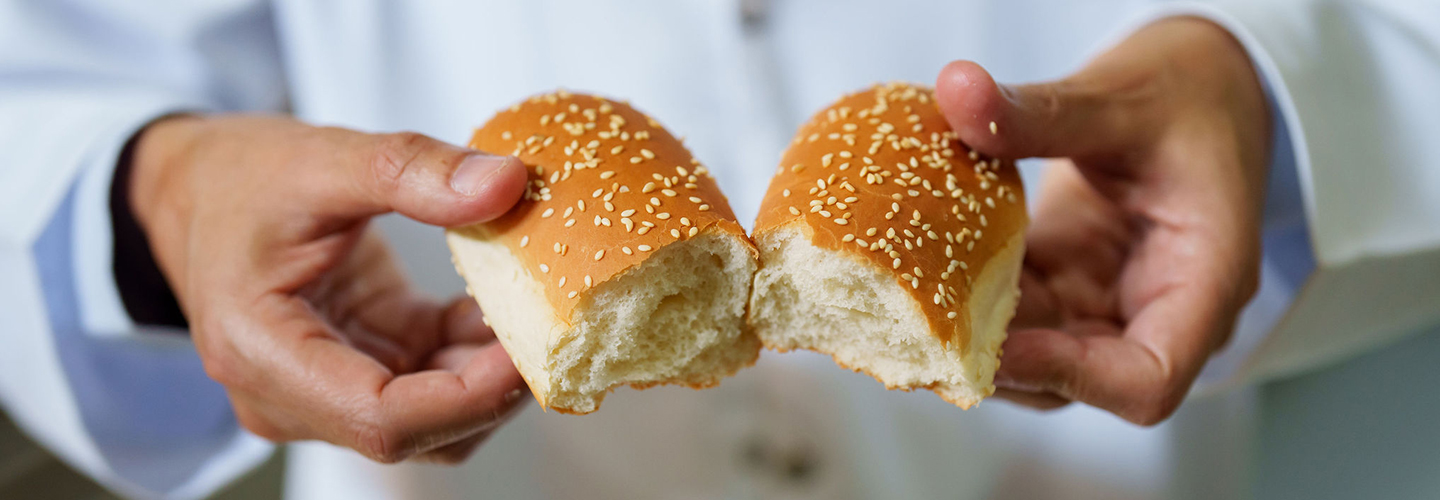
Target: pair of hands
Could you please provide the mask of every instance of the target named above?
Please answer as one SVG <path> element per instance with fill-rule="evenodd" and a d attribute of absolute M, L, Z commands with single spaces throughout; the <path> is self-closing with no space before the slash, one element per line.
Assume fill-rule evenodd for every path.
<path fill-rule="evenodd" d="M 272 441 L 318 439 L 352 448 L 380 462 L 416 459 L 453 463 L 464 459 L 525 399 L 524 383 L 469 298 L 439 303 L 414 291 L 368 219 L 392 211 L 431 225 L 454 226 L 493 220 L 519 200 L 527 174 L 518 160 L 455 147 L 417 134 L 373 134 L 309 126 L 281 117 L 221 116 L 168 118 L 149 126 L 137 142 L 130 187 L 131 208 L 187 317 L 207 373 L 225 386 L 242 426 Z M 1047 409 L 1081 400 L 1137 423 L 1153 425 L 1174 411 L 1208 357 L 1225 342 L 1236 316 L 1257 284 L 1259 222 L 1270 128 L 1266 104 L 1245 52 L 1224 30 L 1205 21 L 1181 18 L 1151 24 L 1064 81 L 1035 85 L 1000 87 L 976 64 L 956 61 L 943 69 L 936 84 L 939 105 L 963 141 L 989 156 L 1057 158 L 1042 186 L 1029 235 L 1021 302 L 996 380 L 1000 398 Z"/>

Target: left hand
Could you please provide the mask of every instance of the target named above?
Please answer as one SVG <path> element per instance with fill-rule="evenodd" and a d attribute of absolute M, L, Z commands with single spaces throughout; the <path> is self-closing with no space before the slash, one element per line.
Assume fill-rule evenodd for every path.
<path fill-rule="evenodd" d="M 1080 400 L 1142 425 L 1157 424 L 1175 411 L 1209 357 L 1226 343 L 1238 315 L 1258 287 L 1260 218 L 1269 156 L 1271 119 L 1260 83 L 1243 48 L 1221 27 L 1197 18 L 1171 18 L 1147 26 L 1063 81 L 1033 85 L 1000 86 L 974 62 L 951 62 L 937 79 L 937 101 L 961 140 L 984 154 L 1007 158 L 1037 157 L 1058 158 L 1047 171 L 1027 236 L 1028 249 L 1021 283 L 1022 299 L 996 376 L 997 396 L 1038 408 L 1052 408 Z"/>

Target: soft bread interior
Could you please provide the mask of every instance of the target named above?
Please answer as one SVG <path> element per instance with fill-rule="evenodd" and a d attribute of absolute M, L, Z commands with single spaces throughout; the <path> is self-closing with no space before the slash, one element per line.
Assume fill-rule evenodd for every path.
<path fill-rule="evenodd" d="M 888 270 L 842 252 L 815 247 L 797 224 L 764 233 L 759 242 L 762 266 L 756 275 L 751 307 L 752 325 L 766 346 L 776 350 L 809 349 L 830 355 L 842 366 L 869 374 L 893 389 L 929 388 L 950 402 L 967 408 L 993 392 L 992 381 L 1005 331 L 1018 299 L 1017 283 L 1024 238 L 1018 235 L 982 269 L 974 280 L 969 305 L 973 325 L 970 343 L 962 356 L 958 345 L 949 349 L 932 333 L 918 305 Z"/>
<path fill-rule="evenodd" d="M 623 384 L 641 387 L 671 383 L 699 387 L 710 386 L 756 360 L 759 340 L 743 328 L 745 311 L 756 266 L 752 251 L 735 235 L 707 231 L 695 237 L 660 248 L 639 265 L 610 280 L 596 285 L 576 308 L 572 318 L 559 318 L 540 292 L 539 284 L 526 273 L 506 247 L 473 239 L 459 245 L 452 244 L 466 278 L 505 347 L 541 403 L 565 412 L 586 413 L 596 410 L 608 391 Z"/>
<path fill-rule="evenodd" d="M 577 310 L 573 329 L 552 347 L 552 381 L 556 384 L 555 405 L 586 411 L 593 410 L 609 389 L 621 385 L 644 387 L 665 382 L 701 387 L 716 385 L 720 379 L 753 362 L 758 355 L 759 342 L 753 334 L 744 333 L 744 315 L 756 264 L 750 250 L 737 237 L 711 233 L 664 247 L 635 268 L 597 287 Z"/>

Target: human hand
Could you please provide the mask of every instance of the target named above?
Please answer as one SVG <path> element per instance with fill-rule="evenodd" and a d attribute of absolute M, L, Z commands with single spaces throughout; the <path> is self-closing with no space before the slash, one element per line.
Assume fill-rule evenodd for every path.
<path fill-rule="evenodd" d="M 937 79 L 937 101 L 963 142 L 988 155 L 1009 158 L 1036 157 L 1055 158 L 1044 179 L 1027 236 L 1028 249 L 1021 281 L 1022 298 L 996 376 L 997 396 L 1032 407 L 1053 408 L 1078 400 L 1142 425 L 1157 424 L 1175 411 L 1208 358 L 1226 343 L 1237 316 L 1258 287 L 1260 214 L 1265 190 L 1271 119 L 1259 81 L 1243 48 L 1223 28 L 1196 18 L 1171 18 L 1147 26 L 1063 81 L 1032 85 L 1000 86 L 977 64 L 961 61 L 948 64 Z"/>
<path fill-rule="evenodd" d="M 131 209 L 191 325 L 194 342 L 208 374 L 225 387 L 242 426 L 271 441 L 317 439 L 355 449 L 372 459 L 389 463 L 412 458 L 450 463 L 462 461 L 517 407 L 524 394 L 522 380 L 473 301 L 463 297 L 442 305 L 411 288 L 384 241 L 366 222 L 375 215 L 395 211 L 424 223 L 451 226 L 487 221 L 504 213 L 522 194 L 527 173 L 516 158 L 485 155 L 415 134 L 372 135 L 341 129 L 312 127 L 284 117 L 224 116 L 174 117 L 150 125 L 138 139 L 129 186 Z"/>

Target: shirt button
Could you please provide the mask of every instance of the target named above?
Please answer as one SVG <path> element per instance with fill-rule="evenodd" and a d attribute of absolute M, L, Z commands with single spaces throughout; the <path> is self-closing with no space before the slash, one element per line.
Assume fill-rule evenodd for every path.
<path fill-rule="evenodd" d="M 746 29 L 758 29 L 763 27 L 770 13 L 770 0 L 739 0 L 740 13 L 742 22 Z"/>

